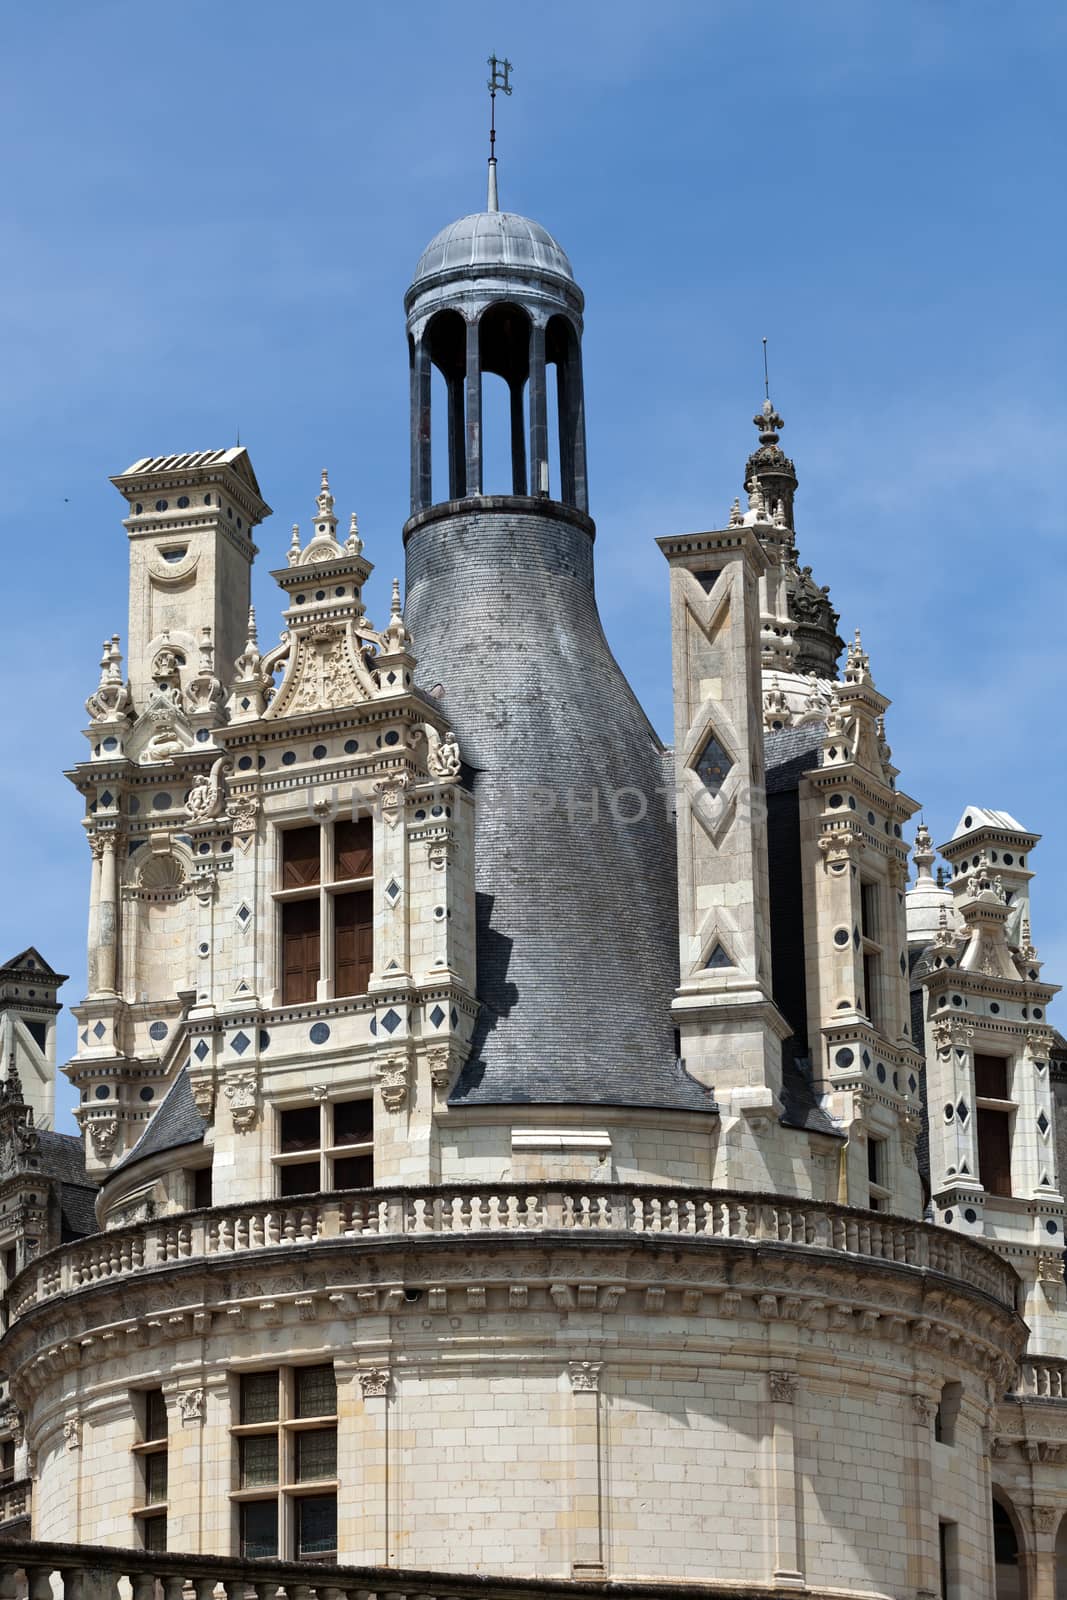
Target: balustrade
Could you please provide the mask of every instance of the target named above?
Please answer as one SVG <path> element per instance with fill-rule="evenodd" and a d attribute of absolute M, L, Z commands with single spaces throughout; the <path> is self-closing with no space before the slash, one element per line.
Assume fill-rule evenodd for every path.
<path fill-rule="evenodd" d="M 245 1252 L 309 1246 L 323 1240 L 458 1235 L 505 1236 L 510 1233 L 659 1235 L 817 1250 L 931 1270 L 975 1287 L 1006 1306 L 1014 1306 L 1016 1279 L 1011 1267 L 986 1247 L 927 1224 L 816 1202 L 748 1194 L 634 1185 L 471 1185 L 353 1191 L 254 1203 L 158 1219 L 113 1230 L 58 1248 L 30 1265 L 15 1279 L 10 1296 L 12 1322 L 41 1300 L 147 1270 Z"/>

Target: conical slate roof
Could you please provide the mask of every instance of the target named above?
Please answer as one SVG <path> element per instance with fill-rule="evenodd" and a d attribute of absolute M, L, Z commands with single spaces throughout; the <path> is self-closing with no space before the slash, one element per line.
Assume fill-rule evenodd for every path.
<path fill-rule="evenodd" d="M 452 1095 L 453 1103 L 593 1103 L 714 1111 L 713 1099 L 677 1063 L 670 1006 L 678 978 L 675 842 L 666 754 L 615 660 L 603 633 L 593 590 L 592 525 L 578 513 L 528 500 L 484 498 L 478 505 L 415 518 L 408 531 L 406 621 L 412 630 L 420 683 L 443 688 L 443 708 L 458 737 L 474 789 L 477 812 L 478 997 L 483 1003 L 469 1060 Z"/>

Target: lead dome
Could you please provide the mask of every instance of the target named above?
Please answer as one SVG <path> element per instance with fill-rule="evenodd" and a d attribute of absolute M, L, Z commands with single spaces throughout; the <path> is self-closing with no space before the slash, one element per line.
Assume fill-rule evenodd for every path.
<path fill-rule="evenodd" d="M 486 211 L 468 215 L 448 225 L 437 233 L 420 256 L 413 278 L 412 288 L 443 273 L 483 266 L 554 275 L 574 284 L 574 275 L 568 256 L 551 234 L 536 221 L 515 213 Z"/>

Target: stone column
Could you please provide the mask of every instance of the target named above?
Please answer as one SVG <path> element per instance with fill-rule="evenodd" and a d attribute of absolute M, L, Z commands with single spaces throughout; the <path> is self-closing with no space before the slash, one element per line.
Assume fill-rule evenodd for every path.
<path fill-rule="evenodd" d="M 411 365 L 410 428 L 411 438 L 411 509 L 414 513 L 430 505 L 432 501 L 431 421 L 431 366 L 429 352 L 424 339 L 421 335 L 414 342 Z"/>
<path fill-rule="evenodd" d="M 569 380 L 572 398 L 573 416 L 574 484 L 574 505 L 581 511 L 588 513 L 588 491 L 583 367 L 580 346 L 575 335 L 575 343 L 571 353 Z"/>
<path fill-rule="evenodd" d="M 466 491 L 464 407 L 464 378 L 462 374 L 453 374 L 447 379 L 448 410 L 449 498 L 462 498 Z"/>
<path fill-rule="evenodd" d="M 358 1376 L 363 1402 L 363 1425 L 360 1451 L 363 1473 L 363 1546 L 357 1558 L 360 1564 L 388 1566 L 391 1562 L 389 1428 L 389 1398 L 390 1374 L 387 1368 L 360 1369 Z"/>
<path fill-rule="evenodd" d="M 99 993 L 111 995 L 116 994 L 118 931 L 117 865 L 116 859 L 117 835 L 109 833 L 101 836 L 102 849 L 97 920 L 97 980 Z"/>
<path fill-rule="evenodd" d="M 476 320 L 468 323 L 466 333 L 466 495 L 470 496 L 482 494 L 482 452 L 481 429 L 482 395 L 480 357 L 480 325 Z"/>
<path fill-rule="evenodd" d="M 1036 1505 L 1031 1509 L 1034 1534 L 1034 1547 L 1027 1557 L 1020 1550 L 1020 1564 L 1026 1563 L 1028 1570 L 1027 1594 L 1030 1600 L 1057 1600 L 1055 1536 L 1060 1517 L 1060 1509 L 1054 1506 Z"/>
<path fill-rule="evenodd" d="M 548 493 L 548 428 L 545 353 L 545 327 L 533 322 L 530 334 L 529 416 L 530 438 L 530 493 L 536 497 Z"/>
<path fill-rule="evenodd" d="M 526 466 L 526 449 L 523 400 L 524 384 L 522 380 L 514 380 L 509 384 L 510 392 L 511 456 L 512 464 L 513 494 L 520 495 L 527 495 Z"/>
<path fill-rule="evenodd" d="M 92 834 L 89 838 L 92 860 L 87 945 L 88 996 L 92 997 L 99 992 L 99 907 L 104 847 L 102 835 Z"/>
<path fill-rule="evenodd" d="M 591 1578 L 603 1577 L 605 1568 L 603 1526 L 600 1408 L 600 1384 L 601 1362 L 572 1361 L 567 1368 L 573 1399 L 571 1434 L 571 1475 L 569 1516 L 572 1529 L 571 1576 Z"/>
<path fill-rule="evenodd" d="M 773 1503 L 773 1576 L 776 1583 L 803 1584 L 804 1576 L 801 1566 L 800 1530 L 798 1524 L 796 1460 L 795 1456 L 794 1411 L 797 1389 L 796 1374 L 785 1371 L 770 1371 L 768 1375 L 769 1397 L 769 1424 L 768 1435 Z"/>

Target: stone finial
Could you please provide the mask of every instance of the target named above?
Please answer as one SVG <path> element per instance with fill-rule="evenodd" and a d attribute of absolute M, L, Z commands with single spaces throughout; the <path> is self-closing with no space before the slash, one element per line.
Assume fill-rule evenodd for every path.
<path fill-rule="evenodd" d="M 775 526 L 782 528 L 787 526 L 784 501 L 779 497 L 776 503 L 773 520 Z"/>
<path fill-rule="evenodd" d="M 760 445 L 772 445 L 778 443 L 779 433 L 784 426 L 784 421 L 768 397 L 763 403 L 761 409 L 753 418 L 753 423 L 759 430 Z"/>
<path fill-rule="evenodd" d="M 363 542 L 359 535 L 357 514 L 354 510 L 351 514 L 349 531 L 344 547 L 347 553 L 358 555 L 362 553 L 364 547 Z"/>
<path fill-rule="evenodd" d="M 293 567 L 299 563 L 301 549 L 299 524 L 293 523 L 291 530 L 291 537 L 287 555 L 288 564 Z"/>
<path fill-rule="evenodd" d="M 322 469 L 320 490 L 316 498 L 316 522 L 333 519 L 334 498 L 330 490 L 327 469 Z"/>
<path fill-rule="evenodd" d="M 746 487 L 748 496 L 749 514 L 750 518 L 755 521 L 768 521 L 762 486 L 758 477 L 754 473 L 750 478 Z"/>
<path fill-rule="evenodd" d="M 729 519 L 729 526 L 733 527 L 738 526 L 743 524 L 743 516 L 741 510 L 739 497 L 735 497 L 730 510 Z"/>
<path fill-rule="evenodd" d="M 844 682 L 852 684 L 874 684 L 871 676 L 869 655 L 863 648 L 860 629 L 856 628 L 854 635 L 854 641 L 848 646 L 844 675 Z"/>
<path fill-rule="evenodd" d="M 381 636 L 381 645 L 384 653 L 389 654 L 409 651 L 412 642 L 411 637 L 403 621 L 399 579 L 394 577 L 392 585 L 391 610 L 389 622 Z"/>
<path fill-rule="evenodd" d="M 916 831 L 916 836 L 913 851 L 913 858 L 919 880 L 932 879 L 931 868 L 936 858 L 936 853 L 933 847 L 930 832 L 924 821 L 920 821 Z"/>

